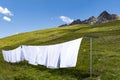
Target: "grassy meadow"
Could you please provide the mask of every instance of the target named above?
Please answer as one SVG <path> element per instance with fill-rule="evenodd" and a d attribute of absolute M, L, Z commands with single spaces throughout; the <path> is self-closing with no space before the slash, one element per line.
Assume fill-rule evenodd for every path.
<path fill-rule="evenodd" d="M 23 33 L 15 35 L 0 39 L 0 80 L 120 80 L 120 21 L 112 21 L 114 22 L 103 23 L 105 24 L 93 25 L 81 24 L 63 27 L 47 29 L 43 30 L 38 30 L 36 31 Z M 83 36 L 83 40 L 80 48 L 76 67 L 72 68 L 58 69 L 52 70 L 54 69 L 48 69 L 45 67 L 40 65 L 36 66 L 31 65 L 29 64 L 25 61 L 18 63 L 13 63 L 15 64 L 5 62 L 3 59 L 2 53 L 2 49 L 10 50 L 15 48 L 21 45 L 47 45 L 60 43 L 68 41 L 79 38 Z M 93 39 L 93 78 L 90 79 L 89 76 L 89 69 L 90 61 L 89 54 L 90 48 L 89 50 L 90 43 L 90 39 L 87 37 L 84 36 L 87 34 L 95 36 L 99 36 L 97 37 L 99 38 Z"/>

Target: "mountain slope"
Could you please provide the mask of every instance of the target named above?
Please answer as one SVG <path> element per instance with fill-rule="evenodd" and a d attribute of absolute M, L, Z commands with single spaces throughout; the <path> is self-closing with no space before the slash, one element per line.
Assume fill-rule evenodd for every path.
<path fill-rule="evenodd" d="M 20 63 L 12 64 L 4 62 L 1 51 L 0 54 L 0 80 L 57 80 L 80 80 L 87 79 L 89 76 L 89 38 L 85 37 L 86 34 L 97 36 L 100 38 L 93 39 L 93 80 L 120 80 L 120 55 L 119 53 L 120 49 L 120 21 L 112 21 L 114 22 L 110 22 L 98 25 L 79 24 L 70 26 L 55 28 L 43 30 L 40 30 L 31 32 L 23 33 L 8 37 L 1 39 L 0 40 L 0 51 L 3 49 L 13 49 L 21 45 L 43 45 L 54 44 L 63 42 L 75 39 L 80 37 L 84 37 L 83 39 L 79 53 L 77 64 L 78 65 L 74 68 L 71 68 L 55 70 L 47 69 L 46 67 L 42 66 L 34 66 L 27 64 L 28 63 L 24 61 Z"/>

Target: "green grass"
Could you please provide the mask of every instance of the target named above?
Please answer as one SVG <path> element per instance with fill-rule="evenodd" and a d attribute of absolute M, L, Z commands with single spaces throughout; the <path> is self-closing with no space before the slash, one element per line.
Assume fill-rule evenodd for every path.
<path fill-rule="evenodd" d="M 0 80 L 120 80 L 120 21 L 115 21 L 111 22 L 98 25 L 84 25 L 86 24 L 68 26 L 64 27 L 54 28 L 42 30 L 35 31 L 31 32 L 23 33 L 8 37 L 1 39 L 0 40 Z M 7 49 L 8 50 L 13 49 L 21 45 L 46 45 L 59 43 L 75 39 L 80 37 L 83 37 L 83 40 L 80 49 L 79 53 L 78 58 L 77 64 L 75 68 L 58 69 L 56 70 L 48 69 L 45 67 L 40 65 L 38 66 L 34 66 L 30 65 L 25 61 L 19 63 L 13 64 L 5 62 L 3 59 L 1 50 L 3 49 Z M 84 36 L 85 34 L 96 35 L 94 36 L 99 36 L 99 38 L 93 39 L 93 78 L 90 79 L 89 76 L 89 60 L 90 62 L 89 55 L 89 38 L 88 38 Z"/>

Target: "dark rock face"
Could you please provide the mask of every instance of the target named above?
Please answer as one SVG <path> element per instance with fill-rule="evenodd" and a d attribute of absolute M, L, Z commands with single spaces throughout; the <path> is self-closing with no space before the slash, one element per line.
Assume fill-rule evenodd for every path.
<path fill-rule="evenodd" d="M 93 16 L 91 16 L 91 17 L 87 19 L 82 21 L 82 24 L 99 24 L 111 21 L 116 20 L 120 20 L 120 16 L 119 16 L 115 14 L 111 14 L 106 11 L 104 11 L 96 18 Z"/>
<path fill-rule="evenodd" d="M 99 24 L 104 23 L 115 20 L 120 20 L 120 16 L 116 14 L 111 14 L 106 11 L 104 11 L 96 18 L 93 16 L 92 16 L 89 18 L 82 21 L 79 19 L 75 20 L 71 23 L 70 24 L 66 24 L 59 26 L 61 27 L 69 25 L 80 24 Z"/>
<path fill-rule="evenodd" d="M 82 20 L 82 24 L 95 24 L 97 20 L 94 16 L 91 16 L 91 17 L 83 21 Z"/>
<path fill-rule="evenodd" d="M 76 19 L 78 20 L 75 20 L 71 23 L 68 25 L 80 24 L 82 23 L 80 19 Z"/>
<path fill-rule="evenodd" d="M 103 11 L 98 17 L 97 19 L 99 20 L 97 22 L 98 24 L 107 22 L 111 20 L 112 18 L 110 14 L 106 11 Z"/>
<path fill-rule="evenodd" d="M 102 18 L 111 19 L 110 16 L 111 16 L 107 11 L 103 11 L 98 17 L 98 19 Z"/>
<path fill-rule="evenodd" d="M 106 11 L 103 11 L 98 17 L 97 19 L 99 20 L 96 22 L 98 24 L 107 22 L 115 20 L 119 20 L 119 16 L 115 14 L 110 14 Z"/>

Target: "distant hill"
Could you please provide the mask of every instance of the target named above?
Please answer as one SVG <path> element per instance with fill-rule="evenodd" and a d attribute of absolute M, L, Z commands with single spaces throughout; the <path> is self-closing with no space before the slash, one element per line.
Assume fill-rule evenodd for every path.
<path fill-rule="evenodd" d="M 79 19 L 73 21 L 72 23 L 59 26 L 60 27 L 62 27 L 68 25 L 82 24 L 99 24 L 108 22 L 116 20 L 120 20 L 120 16 L 116 14 L 111 14 L 106 11 L 103 11 L 97 18 L 93 16 L 92 16 L 89 18 L 82 21 Z"/>
<path fill-rule="evenodd" d="M 105 22 L 107 23 L 88 25 L 90 24 L 81 24 L 71 25 L 63 27 L 54 28 L 42 30 L 38 30 L 36 31 L 18 34 L 4 38 L 0 39 L 0 80 L 57 80 L 55 79 L 60 80 L 120 80 L 120 21 L 112 21 L 110 22 Z M 28 63 L 24 61 L 20 63 L 13 63 L 15 64 L 8 63 L 3 60 L 1 49 L 9 50 L 13 49 L 21 45 L 48 45 L 55 44 L 68 41 L 79 38 L 82 37 L 83 37 L 83 39 L 79 52 L 77 64 L 75 68 L 59 69 L 55 70 L 51 69 L 47 69 L 46 67 L 40 65 L 36 66 L 29 65 Z M 92 48 L 93 56 L 93 78 L 91 79 L 89 79 L 89 72 L 90 66 L 89 68 L 90 57 L 89 53 L 90 43 L 90 38 L 86 37 L 87 33 L 89 35 L 100 37 L 99 38 L 93 39 L 93 50 Z"/>

